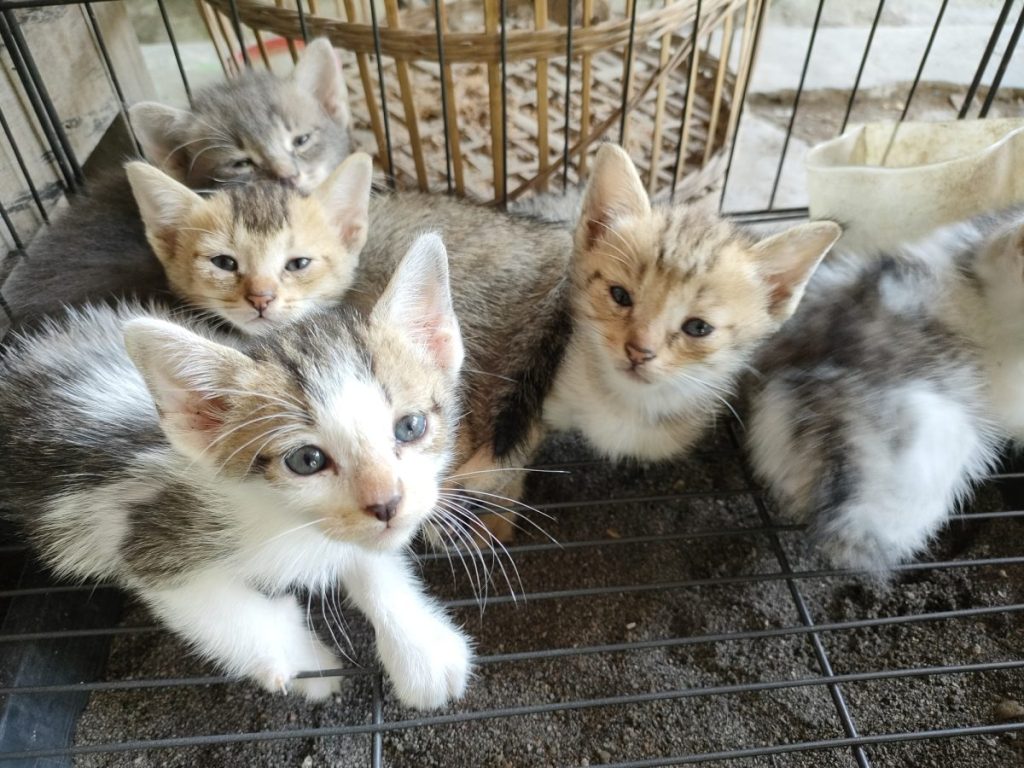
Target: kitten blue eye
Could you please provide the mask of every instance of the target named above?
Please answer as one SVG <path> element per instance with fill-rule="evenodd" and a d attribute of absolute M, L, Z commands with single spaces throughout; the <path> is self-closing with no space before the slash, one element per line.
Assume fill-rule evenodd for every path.
<path fill-rule="evenodd" d="M 701 318 L 689 318 L 682 326 L 682 331 L 692 337 L 703 337 L 709 335 L 715 328 Z"/>
<path fill-rule="evenodd" d="M 427 424 L 425 415 L 421 414 L 409 414 L 396 421 L 394 428 L 394 433 L 395 437 L 399 442 L 406 443 L 412 442 L 422 437 L 425 432 Z"/>
<path fill-rule="evenodd" d="M 289 260 L 286 264 L 285 269 L 288 271 L 299 271 L 305 269 L 311 263 L 311 259 L 307 257 L 299 257 Z"/>
<path fill-rule="evenodd" d="M 236 272 L 238 269 L 238 264 L 236 260 L 228 255 L 222 254 L 212 257 L 211 262 L 217 267 L 222 270 L 230 272 Z"/>
<path fill-rule="evenodd" d="M 244 158 L 237 160 L 232 163 L 232 168 L 237 169 L 244 169 L 252 167 L 254 165 L 253 161 L 249 158 Z"/>
<path fill-rule="evenodd" d="M 293 147 L 299 148 L 304 146 L 309 143 L 311 137 L 311 133 L 306 133 L 293 137 Z"/>
<path fill-rule="evenodd" d="M 327 468 L 330 462 L 326 454 L 319 447 L 312 445 L 305 445 L 287 454 L 284 459 L 286 466 L 296 474 L 304 476 L 313 475 Z"/>
<path fill-rule="evenodd" d="M 610 291 L 611 296 L 616 303 L 624 307 L 630 307 L 633 303 L 632 299 L 628 291 L 620 286 L 611 286 Z"/>

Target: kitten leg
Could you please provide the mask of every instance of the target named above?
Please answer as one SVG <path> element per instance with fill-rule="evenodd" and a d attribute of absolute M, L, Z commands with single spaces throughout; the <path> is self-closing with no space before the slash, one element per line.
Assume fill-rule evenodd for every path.
<path fill-rule="evenodd" d="M 471 649 L 466 635 L 453 625 L 440 606 L 425 595 L 402 554 L 357 552 L 342 570 L 341 578 L 350 600 L 366 615 L 375 629 L 378 654 L 398 698 L 404 705 L 420 709 L 434 709 L 464 694 L 471 669 Z"/>
<path fill-rule="evenodd" d="M 888 424 L 881 427 L 881 419 L 847 425 L 846 451 L 827 450 L 830 455 L 816 488 L 814 528 L 833 559 L 843 566 L 882 572 L 922 552 L 975 480 L 983 475 L 992 457 L 992 447 L 972 416 L 960 404 L 922 386 L 910 386 L 893 396 L 885 408 Z"/>
<path fill-rule="evenodd" d="M 182 637 L 201 655 L 224 667 L 229 674 L 251 678 L 270 692 L 286 692 L 293 688 L 312 700 L 323 699 L 340 690 L 341 680 L 337 677 L 295 679 L 296 674 L 303 671 L 314 672 L 341 667 L 341 663 L 306 626 L 304 614 L 293 596 L 268 597 L 240 582 L 228 580 L 221 574 L 207 574 L 179 586 L 164 588 L 142 588 L 140 594 L 157 616 L 177 634 Z"/>

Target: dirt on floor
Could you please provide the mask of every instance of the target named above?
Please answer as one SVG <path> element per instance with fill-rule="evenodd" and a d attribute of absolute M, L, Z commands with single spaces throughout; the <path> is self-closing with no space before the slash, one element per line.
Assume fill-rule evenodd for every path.
<path fill-rule="evenodd" d="M 937 542 L 931 561 L 980 561 L 973 565 L 909 570 L 885 586 L 851 576 L 830 574 L 796 530 L 767 530 L 737 457 L 722 433 L 693 461 L 658 466 L 569 464 L 567 474 L 535 473 L 529 487 L 529 501 L 546 506 L 550 519 L 530 514 L 562 547 L 539 535 L 521 534 L 512 551 L 522 584 L 511 575 L 517 602 L 498 574 L 485 610 L 476 605 L 466 572 L 443 556 L 421 558 L 422 573 L 436 595 L 459 603 L 451 610 L 475 637 L 482 662 L 466 698 L 450 709 L 426 716 L 400 708 L 386 691 L 381 718 L 402 728 L 382 735 L 383 764 L 394 768 L 582 766 L 838 739 L 846 735 L 829 687 L 821 683 L 820 650 L 836 675 L 1024 659 L 1024 619 L 1019 611 L 857 628 L 773 633 L 773 629 L 802 626 L 794 595 L 800 597 L 815 625 L 1024 603 L 1022 565 L 983 561 L 1024 555 L 1024 519 L 1003 518 L 956 522 Z M 357 664 L 343 693 L 324 705 L 310 706 L 294 697 L 272 696 L 240 681 L 94 694 L 77 729 L 77 744 L 101 745 L 127 740 L 339 728 L 373 723 L 373 653 L 366 625 L 349 609 L 345 614 Z M 868 735 L 996 724 L 1012 717 L 1024 691 L 1024 672 L 1019 669 L 845 681 L 838 686 L 858 734 Z M 81 766 L 369 766 L 373 739 L 369 734 L 310 735 L 298 737 L 78 757 Z M 1024 766 L 1024 733 L 922 740 L 866 749 L 874 766 Z M 165 632 L 136 633 L 114 640 L 107 672 L 109 680 L 215 675 Z M 716 765 L 853 766 L 849 748 L 723 760 Z M 980 491 L 972 510 L 990 511 L 1019 505 L 1017 488 L 992 485 Z M 545 462 L 586 460 L 580 446 L 568 440 L 549 446 Z M 134 607 L 123 620 L 127 626 L 153 623 L 144 609 Z M 770 690 L 743 690 L 744 683 L 777 682 Z M 334 620 L 320 627 L 325 638 L 341 630 Z M 781 575 L 785 564 L 798 574 L 792 581 Z M 531 659 L 529 651 L 563 650 Z M 430 722 L 437 715 L 464 722 Z"/>

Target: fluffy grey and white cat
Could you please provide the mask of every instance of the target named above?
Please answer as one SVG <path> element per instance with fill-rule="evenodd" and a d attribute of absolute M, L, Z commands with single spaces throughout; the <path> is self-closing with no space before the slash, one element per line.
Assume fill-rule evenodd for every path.
<path fill-rule="evenodd" d="M 439 706 L 464 691 L 471 663 L 468 639 L 422 591 L 401 551 L 438 503 L 438 484 L 451 462 L 459 410 L 457 378 L 464 351 L 451 304 L 444 246 L 430 234 L 416 241 L 368 318 L 346 309 L 323 310 L 267 339 L 250 340 L 236 347 L 169 321 L 167 313 L 133 306 L 74 309 L 30 335 L 19 335 L 0 359 L 0 509 L 21 525 L 45 562 L 62 577 L 110 580 L 138 595 L 173 632 L 229 672 L 250 678 L 271 691 L 295 689 L 316 700 L 330 695 L 339 685 L 336 677 L 295 678 L 297 673 L 338 667 L 336 656 L 309 629 L 290 587 L 323 591 L 340 579 L 350 600 L 374 625 L 380 659 L 402 703 L 422 708 Z"/>
<path fill-rule="evenodd" d="M 806 522 L 836 564 L 882 572 L 920 552 L 976 482 L 990 470 L 1004 441 L 1024 439 L 1024 211 L 982 217 L 939 230 L 921 242 L 888 255 L 835 255 L 816 274 L 799 311 L 760 356 L 757 365 L 761 373 L 752 395 L 748 442 L 755 469 L 777 498 L 784 513 Z"/>
<path fill-rule="evenodd" d="M 281 78 L 253 70 L 225 83 L 197 92 L 192 110 L 182 110 L 152 103 L 137 104 L 130 109 L 132 124 L 148 159 L 180 182 L 197 189 L 239 184 L 258 179 L 283 180 L 303 194 L 316 190 L 349 152 L 349 117 L 347 91 L 337 58 L 328 40 L 311 42 L 291 76 Z M 16 321 L 29 321 L 62 308 L 117 295 L 149 298 L 168 294 L 163 268 L 147 246 L 143 225 L 125 174 L 119 170 L 90 184 L 90 194 L 74 201 L 29 245 L 26 258 L 15 266 L 2 291 Z"/>

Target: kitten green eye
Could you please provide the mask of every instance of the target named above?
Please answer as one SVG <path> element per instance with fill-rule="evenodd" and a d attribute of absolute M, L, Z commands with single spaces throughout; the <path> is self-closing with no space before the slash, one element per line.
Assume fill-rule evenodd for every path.
<path fill-rule="evenodd" d="M 220 254 L 210 259 L 213 264 L 220 269 L 229 272 L 236 272 L 238 269 L 238 263 L 234 258 L 224 254 Z"/>
<path fill-rule="evenodd" d="M 703 337 L 709 335 L 715 328 L 701 318 L 689 318 L 682 326 L 682 331 L 692 337 Z"/>
<path fill-rule="evenodd" d="M 615 285 L 610 287 L 610 294 L 614 301 L 621 306 L 626 307 L 632 306 L 633 302 L 631 297 L 628 291 L 620 286 Z"/>
<path fill-rule="evenodd" d="M 285 268 L 288 271 L 299 271 L 305 269 L 311 263 L 311 259 L 307 257 L 298 257 L 290 260 L 286 263 Z"/>
<path fill-rule="evenodd" d="M 311 133 L 306 133 L 293 137 L 293 145 L 296 149 L 304 146 L 309 143 L 311 137 Z"/>
<path fill-rule="evenodd" d="M 246 169 L 251 167 L 254 165 L 253 161 L 249 158 L 243 158 L 233 162 L 231 165 L 232 168 L 241 170 L 242 169 Z"/>
<path fill-rule="evenodd" d="M 306 445 L 292 451 L 284 457 L 285 464 L 294 474 L 305 476 L 316 474 L 329 466 L 330 461 L 326 454 L 318 447 L 313 445 Z"/>
<path fill-rule="evenodd" d="M 427 424 L 425 415 L 421 414 L 409 414 L 396 421 L 394 428 L 394 433 L 395 437 L 399 442 L 406 443 L 410 443 L 422 437 L 425 432 Z"/>

